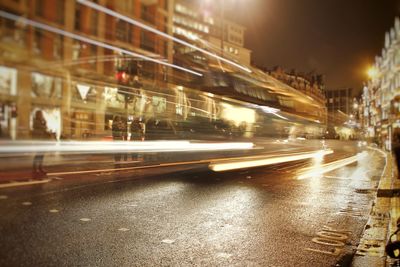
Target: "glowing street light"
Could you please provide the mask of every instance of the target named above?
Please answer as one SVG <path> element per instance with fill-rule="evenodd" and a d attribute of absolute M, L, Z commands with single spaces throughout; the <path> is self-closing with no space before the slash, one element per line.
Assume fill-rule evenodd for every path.
<path fill-rule="evenodd" d="M 376 78 L 378 74 L 378 70 L 373 66 L 371 66 L 367 71 L 368 76 L 371 80 L 372 79 Z"/>

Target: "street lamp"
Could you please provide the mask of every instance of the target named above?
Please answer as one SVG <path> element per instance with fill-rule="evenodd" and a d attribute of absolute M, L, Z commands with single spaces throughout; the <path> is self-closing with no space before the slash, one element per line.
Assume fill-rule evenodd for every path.
<path fill-rule="evenodd" d="M 376 78 L 378 74 L 378 70 L 373 66 L 372 66 L 367 70 L 367 74 L 370 79 L 372 79 Z"/>

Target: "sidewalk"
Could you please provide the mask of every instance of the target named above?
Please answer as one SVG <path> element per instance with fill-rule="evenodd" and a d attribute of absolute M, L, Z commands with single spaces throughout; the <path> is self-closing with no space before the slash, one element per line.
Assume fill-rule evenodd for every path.
<path fill-rule="evenodd" d="M 377 189 L 377 195 L 372 207 L 368 221 L 364 229 L 363 235 L 357 247 L 351 266 L 357 267 L 366 266 L 392 266 L 394 260 L 387 256 L 385 252 L 385 246 L 391 234 L 397 229 L 396 222 L 400 215 L 400 179 L 398 179 L 398 171 L 394 157 L 390 153 L 382 152 L 386 158 L 386 165 Z"/>

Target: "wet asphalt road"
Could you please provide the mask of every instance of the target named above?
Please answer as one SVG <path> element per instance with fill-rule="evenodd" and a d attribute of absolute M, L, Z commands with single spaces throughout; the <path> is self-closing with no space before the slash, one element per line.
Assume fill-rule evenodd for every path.
<path fill-rule="evenodd" d="M 107 178 L 83 176 L 75 179 L 93 179 L 93 182 L 79 183 L 67 179 L 54 181 L 44 185 L 0 190 L 0 266 L 347 266 L 364 227 L 374 196 L 375 189 L 385 161 L 377 152 L 371 150 L 359 162 L 318 176 L 297 180 L 299 169 L 316 165 L 310 160 L 246 170 L 215 173 L 202 166 L 176 173 L 157 169 L 121 175 L 109 174 Z M 331 159 L 332 161 L 356 152 L 356 148 L 350 144 L 336 143 L 332 145 L 336 152 Z"/>

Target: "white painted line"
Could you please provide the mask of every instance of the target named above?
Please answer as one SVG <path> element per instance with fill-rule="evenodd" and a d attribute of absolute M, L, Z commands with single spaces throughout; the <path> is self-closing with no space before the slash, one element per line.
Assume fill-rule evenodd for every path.
<path fill-rule="evenodd" d="M 120 231 L 125 232 L 130 230 L 127 228 L 121 228 L 117 230 Z"/>
<path fill-rule="evenodd" d="M 0 184 L 0 188 L 6 188 L 10 187 L 25 186 L 31 185 L 42 184 L 47 183 L 51 181 L 51 179 L 45 179 L 41 180 L 35 180 L 23 182 L 20 182 L 16 181 L 8 183 Z"/>
<path fill-rule="evenodd" d="M 332 176 L 328 175 L 325 175 L 322 177 L 330 179 L 346 180 L 351 180 L 351 178 L 347 177 Z"/>
<path fill-rule="evenodd" d="M 9 198 L 8 197 L 7 195 L 0 195 L 0 200 L 4 200 Z"/>
<path fill-rule="evenodd" d="M 172 244 L 176 241 L 175 240 L 169 239 L 165 239 L 161 241 L 163 243 L 168 244 Z"/>
<path fill-rule="evenodd" d="M 129 204 L 126 206 L 133 207 L 137 207 L 139 205 L 135 204 Z"/>
<path fill-rule="evenodd" d="M 25 206 L 29 206 L 32 205 L 32 202 L 29 202 L 28 201 L 20 203 Z"/>
<path fill-rule="evenodd" d="M 252 176 L 246 176 L 246 179 L 252 179 Z"/>
<path fill-rule="evenodd" d="M 88 218 L 81 218 L 80 221 L 87 222 L 92 220 Z"/>
<path fill-rule="evenodd" d="M 57 213 L 60 211 L 56 209 L 50 209 L 49 212 L 52 213 Z"/>

